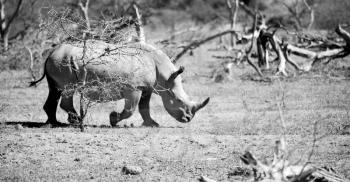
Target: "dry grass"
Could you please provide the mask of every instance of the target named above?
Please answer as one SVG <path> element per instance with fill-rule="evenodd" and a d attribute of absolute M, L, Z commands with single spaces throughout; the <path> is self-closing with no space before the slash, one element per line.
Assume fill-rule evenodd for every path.
<path fill-rule="evenodd" d="M 194 51 L 194 57 L 186 57 L 178 63 L 185 66 L 187 70 L 183 73 L 185 89 L 195 99 L 201 99 L 207 96 L 212 96 L 209 105 L 197 114 L 190 124 L 179 124 L 165 112 L 158 96 L 152 97 L 151 105 L 153 118 L 161 124 L 161 128 L 113 128 L 90 127 L 83 133 L 74 128 L 31 128 L 17 129 L 12 125 L 0 125 L 0 180 L 43 181 L 89 180 L 118 181 L 195 181 L 201 174 L 220 181 L 240 181 L 239 177 L 229 175 L 236 166 L 242 166 L 239 156 L 246 148 L 259 153 L 255 155 L 262 158 L 272 156 L 273 141 L 278 140 L 282 130 L 276 123 L 279 119 L 279 112 L 276 104 L 280 99 L 281 90 L 278 81 L 270 84 L 241 80 L 239 76 L 246 72 L 255 73 L 248 65 L 244 70 L 234 68 L 232 81 L 219 84 L 210 80 L 211 66 L 217 64 L 205 47 Z M 318 133 L 328 135 L 317 143 L 315 154 L 310 161 L 314 163 L 333 167 L 350 179 L 350 135 L 341 128 L 349 123 L 350 99 L 349 81 L 328 76 L 320 73 L 320 77 L 312 77 L 317 73 L 303 75 L 296 79 L 290 78 L 281 82 L 285 92 L 285 105 L 283 113 L 287 129 L 287 142 L 295 151 L 293 157 L 297 160 L 309 151 L 312 144 L 313 122 L 319 121 Z M 47 119 L 42 109 L 48 92 L 46 83 L 41 84 L 36 88 L 26 88 L 30 75 L 25 72 L 12 71 L 0 73 L 0 122 L 43 122 Z M 113 109 L 122 110 L 122 102 L 104 104 L 100 104 L 90 110 L 86 124 L 91 125 L 108 125 L 108 115 Z M 121 169 L 125 164 L 141 166 L 145 171 L 140 175 L 136 176 L 121 175 Z M 136 112 L 130 119 L 123 121 L 120 125 L 141 124 L 141 117 Z M 339 73 L 347 72 L 348 67 L 335 63 Z M 61 109 L 57 117 L 61 121 L 66 121 L 66 115 Z"/>

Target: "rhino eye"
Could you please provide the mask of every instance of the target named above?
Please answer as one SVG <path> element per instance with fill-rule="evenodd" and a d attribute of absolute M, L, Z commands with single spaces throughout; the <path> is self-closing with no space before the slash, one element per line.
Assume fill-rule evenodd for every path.
<path fill-rule="evenodd" d="M 174 93 L 175 99 L 175 100 L 180 102 L 183 101 L 179 98 L 175 96 L 175 95 Z"/>

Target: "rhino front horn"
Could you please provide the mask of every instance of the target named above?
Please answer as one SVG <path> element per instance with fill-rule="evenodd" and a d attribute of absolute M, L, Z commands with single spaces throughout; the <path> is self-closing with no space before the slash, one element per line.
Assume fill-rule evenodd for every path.
<path fill-rule="evenodd" d="M 196 104 L 193 109 L 193 113 L 197 112 L 199 110 L 204 107 L 209 103 L 210 99 L 209 97 L 206 99 L 201 103 Z"/>

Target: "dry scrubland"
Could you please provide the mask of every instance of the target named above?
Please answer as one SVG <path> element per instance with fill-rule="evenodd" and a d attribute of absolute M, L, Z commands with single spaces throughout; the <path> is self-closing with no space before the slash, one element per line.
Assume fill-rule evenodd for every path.
<path fill-rule="evenodd" d="M 128 181 L 195 181 L 201 174 L 220 181 L 240 181 L 240 177 L 232 175 L 236 166 L 243 166 L 239 157 L 247 148 L 260 158 L 271 159 L 273 143 L 280 137 L 282 130 L 279 124 L 280 118 L 277 103 L 284 102 L 283 114 L 286 125 L 286 138 L 294 160 L 306 158 L 312 144 L 314 122 L 318 121 L 317 132 L 324 137 L 317 142 L 315 152 L 311 159 L 312 164 L 330 166 L 350 179 L 350 129 L 346 127 L 350 125 L 350 69 L 346 60 L 335 60 L 331 66 L 324 67 L 320 66 L 319 71 L 285 79 L 279 82 L 277 77 L 273 83 L 262 83 L 250 81 L 249 77 L 254 73 L 250 66 L 239 69 L 234 67 L 232 80 L 222 83 L 213 83 L 209 76 L 218 61 L 213 59 L 205 46 L 195 51 L 193 57 L 186 57 L 178 63 L 185 66 L 184 83 L 186 91 L 196 99 L 202 99 L 207 96 L 211 96 L 211 100 L 207 107 L 200 111 L 190 124 L 179 124 L 164 111 L 159 96 L 153 96 L 151 103 L 153 117 L 161 124 L 161 128 L 107 128 L 109 112 L 114 109 L 121 110 L 122 102 L 102 104 L 93 107 L 86 121 L 87 129 L 83 134 L 77 128 L 22 128 L 17 125 L 5 125 L 4 122 L 45 122 L 46 116 L 42 108 L 48 93 L 46 80 L 36 88 L 28 88 L 29 74 L 24 71 L 5 71 L 0 73 L 0 120 L 2 124 L 0 128 L 0 180 L 29 181 L 83 181 L 87 180 Z M 139 175 L 134 176 L 122 175 L 121 170 L 125 164 L 141 166 L 144 171 Z M 120 122 L 121 126 L 139 125 L 142 119 L 136 112 L 130 119 Z M 60 109 L 58 115 L 59 121 L 66 121 L 66 114 Z"/>

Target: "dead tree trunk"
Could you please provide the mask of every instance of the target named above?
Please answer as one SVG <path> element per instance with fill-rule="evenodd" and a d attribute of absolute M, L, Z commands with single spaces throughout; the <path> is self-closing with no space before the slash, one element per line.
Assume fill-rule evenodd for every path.
<path fill-rule="evenodd" d="M 265 30 L 261 30 L 261 31 L 258 36 L 256 43 L 257 44 L 258 60 L 258 66 L 261 67 L 265 65 L 267 70 L 268 68 L 269 70 L 269 58 L 268 56 L 269 54 L 267 50 L 268 43 L 269 43 L 267 39 L 263 35 Z"/>
<path fill-rule="evenodd" d="M 79 0 L 79 2 L 78 4 L 83 14 L 85 21 L 86 25 L 86 29 L 83 34 L 84 45 L 83 48 L 83 55 L 81 59 L 83 60 L 83 70 L 85 74 L 84 74 L 82 83 L 83 87 L 86 85 L 86 78 L 87 74 L 86 67 L 88 63 L 87 63 L 84 61 L 87 49 L 86 42 L 87 44 L 88 34 L 91 30 L 90 20 L 88 15 L 89 1 L 90 0 L 86 0 L 84 4 L 82 1 L 83 0 Z M 83 92 L 80 92 L 80 118 L 79 125 L 81 132 L 84 132 L 84 124 L 83 126 L 84 119 L 87 113 L 88 107 L 85 97 Z"/>
<path fill-rule="evenodd" d="M 229 11 L 230 27 L 231 30 L 236 30 L 236 22 L 238 9 L 239 5 L 239 1 L 237 0 L 227 0 L 227 6 Z M 236 46 L 236 36 L 233 34 L 231 34 L 230 43 L 232 48 Z M 233 6 L 234 4 L 234 8 Z"/>
<path fill-rule="evenodd" d="M 9 40 L 8 41 L 9 37 L 10 29 L 14 20 L 18 15 L 22 5 L 23 4 L 23 0 L 19 0 L 16 6 L 16 8 L 13 14 L 7 18 L 6 15 L 5 4 L 5 0 L 0 0 L 0 36 L 2 40 L 3 48 L 4 46 L 4 51 L 6 51 L 8 50 Z"/>

